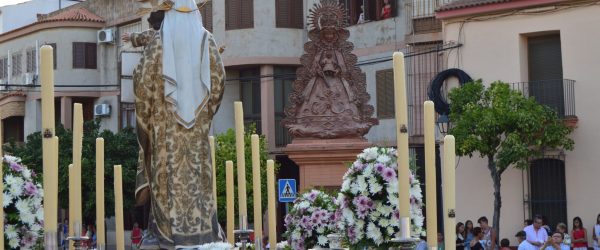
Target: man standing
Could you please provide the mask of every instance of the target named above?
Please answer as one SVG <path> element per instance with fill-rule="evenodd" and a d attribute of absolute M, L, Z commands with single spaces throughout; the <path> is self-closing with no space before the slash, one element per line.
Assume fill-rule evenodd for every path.
<path fill-rule="evenodd" d="M 524 231 L 520 231 L 514 236 L 517 237 L 518 245 L 518 250 L 532 250 L 536 248 L 526 240 L 526 234 Z"/>
<path fill-rule="evenodd" d="M 526 241 L 528 242 L 535 247 L 536 250 L 539 250 L 544 244 L 547 240 L 548 238 L 548 234 L 546 230 L 542 227 L 543 223 L 543 219 L 540 215 L 536 215 L 533 220 L 533 224 L 528 226 L 524 228 L 524 230 L 526 234 Z"/>
<path fill-rule="evenodd" d="M 145 46 L 142 59 L 136 68 L 133 77 L 136 100 L 137 135 L 140 146 L 138 171 L 136 182 L 136 198 L 138 205 L 150 201 L 151 210 L 148 225 L 148 235 L 143 237 L 141 249 L 180 249 L 195 248 L 214 242 L 223 242 L 225 238 L 218 222 L 214 198 L 212 192 L 212 170 L 208 135 L 212 120 L 220 105 L 224 89 L 225 70 L 213 37 L 202 25 L 200 11 L 193 0 L 165 0 L 154 6 L 148 11 L 154 11 L 149 22 L 160 22 L 161 11 L 165 13 L 161 25 L 151 25 L 158 31 L 150 30 L 145 32 L 132 34 L 122 40 L 131 42 L 134 47 Z M 155 1 L 139 0 L 146 3 Z"/>

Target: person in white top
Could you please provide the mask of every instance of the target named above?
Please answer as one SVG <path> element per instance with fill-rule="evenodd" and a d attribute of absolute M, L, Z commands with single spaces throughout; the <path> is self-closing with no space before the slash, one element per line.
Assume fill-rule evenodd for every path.
<path fill-rule="evenodd" d="M 564 238 L 564 234 L 559 232 L 555 232 L 552 236 L 552 237 L 547 240 L 541 248 L 541 250 L 570 250 L 570 246 L 564 243 L 563 242 Z"/>
<path fill-rule="evenodd" d="M 524 230 L 526 234 L 526 241 L 528 241 L 531 245 L 535 246 L 535 250 L 540 249 L 540 248 L 548 239 L 548 234 L 546 230 L 542 227 L 543 221 L 541 216 L 537 215 L 534 217 L 534 221 L 533 224 L 524 228 Z"/>
<path fill-rule="evenodd" d="M 600 214 L 598 214 L 596 223 L 593 229 L 593 234 L 592 234 L 594 242 L 593 243 L 594 250 L 600 250 Z"/>
<path fill-rule="evenodd" d="M 534 250 L 535 248 L 534 246 L 529 243 L 526 239 L 526 234 L 524 231 L 520 231 L 514 236 L 518 238 L 517 239 L 519 244 L 518 246 L 518 250 Z"/>

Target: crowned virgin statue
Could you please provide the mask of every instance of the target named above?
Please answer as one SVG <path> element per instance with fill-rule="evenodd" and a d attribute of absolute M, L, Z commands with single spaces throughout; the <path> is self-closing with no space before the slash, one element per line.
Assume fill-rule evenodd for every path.
<path fill-rule="evenodd" d="M 366 84 L 364 75 L 356 65 L 357 57 L 352 53 L 353 44 L 347 40 L 350 32 L 345 28 L 346 13 L 336 0 L 321 0 L 311 11 L 309 18 L 310 29 L 308 34 L 310 41 L 305 44 L 305 53 L 301 58 L 302 67 L 297 71 L 297 78 L 294 84 L 294 90 L 290 96 L 291 107 L 286 110 L 286 119 L 282 122 L 289 130 L 290 134 L 296 138 L 319 138 L 323 139 L 338 138 L 358 138 L 364 136 L 369 130 L 371 126 L 378 124 L 377 119 L 371 117 L 374 110 L 372 106 L 367 103 L 370 97 L 366 90 Z"/>

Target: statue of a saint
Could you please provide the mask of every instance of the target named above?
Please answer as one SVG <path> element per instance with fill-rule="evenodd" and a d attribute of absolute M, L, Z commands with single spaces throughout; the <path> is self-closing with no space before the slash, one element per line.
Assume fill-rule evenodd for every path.
<path fill-rule="evenodd" d="M 353 44 L 347 40 L 350 34 L 344 22 L 346 13 L 337 0 L 322 0 L 310 10 L 309 23 L 311 27 L 308 34 L 310 41 L 305 44 L 305 53 L 301 58 L 302 67 L 298 69 L 293 91 L 290 96 L 291 106 L 286 109 L 286 117 L 282 123 L 289 129 L 290 134 L 296 138 L 318 138 L 322 139 L 343 138 L 362 138 L 372 126 L 378 124 L 378 120 L 372 117 L 374 109 L 368 102 L 370 97 L 366 90 L 366 85 L 364 74 L 356 65 L 357 59 L 356 55 L 352 54 Z"/>
<path fill-rule="evenodd" d="M 148 225 L 149 236 L 144 236 L 141 249 L 168 249 L 195 248 L 208 243 L 225 241 L 225 237 L 218 223 L 214 198 L 212 192 L 212 171 L 208 135 L 212 120 L 219 107 L 223 95 L 225 72 L 218 48 L 212 35 L 202 25 L 201 17 L 197 6 L 193 0 L 162 1 L 153 8 L 149 20 L 155 29 L 123 36 L 123 40 L 132 42 L 133 46 L 145 46 L 141 61 L 135 70 L 133 78 L 136 101 L 137 131 L 140 146 L 139 163 L 136 186 L 136 199 L 139 205 L 149 201 L 151 205 L 151 210 Z"/>

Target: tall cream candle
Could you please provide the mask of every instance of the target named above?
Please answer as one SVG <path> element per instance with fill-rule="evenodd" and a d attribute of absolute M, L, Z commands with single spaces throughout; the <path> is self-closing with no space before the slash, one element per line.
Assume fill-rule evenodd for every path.
<path fill-rule="evenodd" d="M 431 101 L 424 101 L 424 134 L 425 154 L 426 196 L 426 212 L 427 218 L 426 222 L 427 244 L 430 247 L 438 247 L 437 234 L 437 211 L 436 178 L 435 144 L 435 118 L 434 103 Z"/>
<path fill-rule="evenodd" d="M 75 194 L 74 195 L 75 201 L 74 205 L 75 211 L 75 217 L 69 218 L 76 223 L 78 223 L 80 227 L 83 226 L 82 215 L 82 195 L 81 190 L 82 186 L 81 179 L 81 167 L 82 150 L 83 128 L 83 119 L 82 104 L 78 103 L 74 103 L 73 116 L 73 162 L 75 179 L 74 180 L 75 184 L 74 189 Z"/>
<path fill-rule="evenodd" d="M 410 214 L 409 181 L 410 176 L 409 165 L 408 123 L 405 76 L 404 57 L 403 53 L 396 52 L 393 54 L 395 105 L 395 112 L 397 128 L 397 153 L 398 157 L 397 162 L 398 166 L 399 210 L 399 214 L 401 218 L 410 218 Z M 409 224 L 407 228 L 410 228 L 410 220 L 407 220 Z"/>
<path fill-rule="evenodd" d="M 114 165 L 114 183 L 115 209 L 116 231 L 115 229 L 116 235 L 116 246 L 117 250 L 125 250 L 124 231 L 124 224 L 123 205 L 123 201 L 122 178 L 122 169 L 121 165 Z"/>
<path fill-rule="evenodd" d="M 235 124 L 236 146 L 237 163 L 238 185 L 239 214 L 240 218 L 245 218 L 243 223 L 246 224 L 247 218 L 246 186 L 245 158 L 244 139 L 244 126 L 243 109 L 242 102 L 234 102 Z"/>
<path fill-rule="evenodd" d="M 267 181 L 268 203 L 268 214 L 269 244 L 272 249 L 276 249 L 277 239 L 277 233 L 276 228 L 277 224 L 276 217 L 276 205 L 275 200 L 276 196 L 275 185 L 274 162 L 273 160 L 267 160 Z"/>
<path fill-rule="evenodd" d="M 41 47 L 41 51 L 40 58 L 41 56 L 40 71 L 41 93 L 42 123 L 42 132 L 43 134 L 47 128 L 54 136 L 55 131 L 54 88 L 54 80 L 53 57 L 53 49 L 50 45 L 45 45 Z"/>
<path fill-rule="evenodd" d="M 106 247 L 104 217 L 105 219 L 105 208 L 104 204 L 105 198 L 104 189 L 105 191 L 104 182 L 104 138 L 97 138 L 96 141 L 96 220 L 97 244 Z"/>
<path fill-rule="evenodd" d="M 251 137 L 252 160 L 253 180 L 253 186 L 254 222 L 254 231 L 255 239 L 262 239 L 262 221 L 261 188 L 261 181 L 260 168 L 261 170 L 260 161 L 260 151 L 259 153 L 260 145 L 259 136 L 254 133 Z"/>
<path fill-rule="evenodd" d="M 76 193 L 75 189 L 76 185 L 75 177 L 76 179 L 74 166 L 75 165 L 71 164 L 68 166 L 69 180 L 69 218 L 68 223 L 69 221 L 68 230 L 69 236 L 75 236 L 75 231 L 74 229 L 75 225 L 76 209 L 76 205 L 75 205 L 77 201 L 76 197 Z M 72 250 L 74 249 L 72 242 L 69 242 L 69 249 Z"/>
<path fill-rule="evenodd" d="M 235 224 L 234 197 L 234 176 L 233 161 L 226 161 L 226 191 L 227 223 L 227 239 L 230 244 L 235 244 L 234 231 Z"/>
<path fill-rule="evenodd" d="M 0 200 L 0 204 L 3 204 L 3 200 L 4 198 L 3 193 L 4 189 L 3 180 L 3 169 L 1 166 L 3 166 L 3 156 L 4 158 L 2 146 L 3 144 L 3 134 L 2 121 L 2 117 L 0 117 Z M 0 247 L 2 247 L 3 249 L 4 243 L 4 220 L 2 219 L 0 221 L 0 237 Z M 0 208 L 0 218 L 5 218 L 4 217 L 4 210 Z"/>
<path fill-rule="evenodd" d="M 455 139 L 453 135 L 446 135 L 444 138 L 444 142 L 443 187 L 444 208 L 445 214 L 444 213 L 445 223 L 445 243 L 445 250 L 456 250 L 456 235 L 454 226 L 456 222 L 455 216 L 449 216 L 455 212 L 455 204 L 456 200 L 455 187 Z"/>
<path fill-rule="evenodd" d="M 209 136 L 209 143 L 211 152 L 211 156 L 212 176 L 212 187 L 214 202 L 215 210 L 218 206 L 217 205 L 217 187 L 216 168 L 217 168 L 216 163 L 216 155 L 215 150 L 216 152 L 215 143 L 215 139 L 213 136 Z"/>
<path fill-rule="evenodd" d="M 54 181 L 53 176 L 57 177 L 57 173 L 52 173 L 58 171 L 58 166 L 54 164 L 54 154 L 59 151 L 54 150 L 55 120 L 54 97 L 54 81 L 53 58 L 53 47 L 44 44 L 41 49 L 41 70 L 40 74 L 41 86 L 42 128 L 42 135 L 48 133 L 48 137 L 44 136 L 42 144 L 43 164 L 43 173 L 44 205 L 44 229 L 45 233 L 57 233 L 57 207 L 53 205 L 58 197 L 57 192 L 57 184 L 58 180 Z"/>
<path fill-rule="evenodd" d="M 49 165 L 48 167 L 44 166 L 43 180 L 44 194 L 44 229 L 46 233 L 52 232 L 53 233 L 58 233 L 58 154 L 59 150 L 58 145 L 59 141 L 58 137 L 54 136 L 52 138 L 44 139 L 43 143 L 48 147 L 50 147 L 49 153 L 43 154 L 49 158 L 43 161 L 48 161 Z"/>

